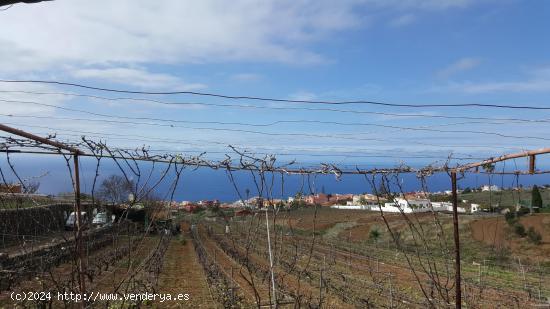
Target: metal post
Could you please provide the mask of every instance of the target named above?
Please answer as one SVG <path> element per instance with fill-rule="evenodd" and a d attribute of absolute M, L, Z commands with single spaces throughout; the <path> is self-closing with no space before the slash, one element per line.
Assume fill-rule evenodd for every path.
<path fill-rule="evenodd" d="M 461 298 L 461 280 L 460 249 L 459 230 L 458 213 L 457 209 L 458 205 L 457 186 L 457 180 L 456 171 L 451 171 L 452 191 L 453 215 L 453 227 L 455 250 L 455 301 L 457 309 L 461 309 L 462 305 Z"/>
<path fill-rule="evenodd" d="M 269 225 L 268 209 L 267 206 L 265 210 L 266 216 L 266 224 L 268 243 L 268 247 L 270 263 L 271 277 L 272 290 L 275 307 L 276 309 L 277 307 L 277 303 L 276 290 L 274 278 L 273 265 L 273 260 L 271 246 L 270 236 Z"/>

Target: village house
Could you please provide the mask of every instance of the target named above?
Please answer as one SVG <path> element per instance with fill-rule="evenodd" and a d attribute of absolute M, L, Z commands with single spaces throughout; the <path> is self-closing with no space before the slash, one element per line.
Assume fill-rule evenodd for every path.
<path fill-rule="evenodd" d="M 220 205 L 220 204 L 219 200 L 202 200 L 198 202 L 198 205 L 203 207 L 208 208 L 219 207 Z"/>
<path fill-rule="evenodd" d="M 453 210 L 453 206 L 451 202 L 432 202 L 431 204 L 434 211 L 443 212 L 452 212 Z M 466 213 L 466 209 L 462 207 L 457 207 L 457 212 L 460 213 Z"/>
<path fill-rule="evenodd" d="M 384 204 L 382 208 L 383 212 L 399 212 L 403 211 L 405 213 L 411 213 L 426 212 L 431 211 L 430 203 L 431 205 L 430 199 L 420 198 L 415 198 L 411 199 L 399 197 L 400 198 L 395 198 L 393 202 L 389 202 Z"/>
<path fill-rule="evenodd" d="M 481 187 L 481 191 L 483 192 L 490 191 L 497 192 L 502 190 L 496 185 L 485 185 Z"/>
<path fill-rule="evenodd" d="M 250 207 L 248 208 L 258 209 L 263 208 L 264 204 L 264 198 L 257 196 L 253 197 L 252 197 L 244 201 L 244 207 Z"/>
<path fill-rule="evenodd" d="M 378 205 L 378 201 L 385 201 L 385 199 L 383 198 L 379 198 L 375 195 L 371 194 L 364 194 L 360 195 L 354 195 L 351 202 L 352 205 L 361 205 L 362 202 L 366 203 L 366 205 L 370 205 L 373 206 Z"/>
<path fill-rule="evenodd" d="M 345 202 L 352 200 L 354 194 L 329 194 L 320 193 L 313 195 L 309 195 L 304 198 L 304 201 L 308 204 L 318 204 L 324 206 L 329 206 L 337 204 L 345 204 Z"/>
<path fill-rule="evenodd" d="M 22 193 L 22 188 L 21 184 L 0 184 L 0 193 L 15 193 L 19 194 Z"/>
<path fill-rule="evenodd" d="M 327 203 L 329 200 L 329 198 L 327 194 L 321 193 L 320 193 L 313 195 L 309 195 L 304 198 L 304 201 L 308 204 L 320 204 Z"/>
<path fill-rule="evenodd" d="M 336 203 L 340 204 L 340 202 L 346 201 L 344 202 L 351 201 L 353 198 L 353 194 L 332 194 L 330 195 L 329 196 L 329 203 Z"/>

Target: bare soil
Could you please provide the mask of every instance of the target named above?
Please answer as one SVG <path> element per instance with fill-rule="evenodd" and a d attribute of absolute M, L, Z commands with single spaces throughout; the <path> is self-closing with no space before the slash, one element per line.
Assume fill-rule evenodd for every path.
<path fill-rule="evenodd" d="M 181 241 L 173 239 L 169 245 L 161 273 L 159 279 L 159 284 L 158 289 L 159 293 L 169 293 L 173 295 L 182 294 L 189 294 L 189 300 L 177 302 L 169 302 L 162 304 L 158 304 L 165 308 L 215 308 L 216 304 L 213 299 L 208 286 L 205 275 L 194 251 L 194 247 L 192 242 L 188 240 L 183 245 Z"/>
<path fill-rule="evenodd" d="M 498 248 L 509 248 L 514 254 L 528 257 L 531 261 L 538 261 L 545 262 L 550 261 L 550 214 L 534 214 L 521 217 L 519 221 L 526 229 L 532 227 L 542 235 L 542 243 L 539 245 L 531 244 L 526 237 L 522 238 L 516 235 L 513 230 L 505 220 L 504 217 L 490 218 L 481 219 L 474 221 L 470 224 L 471 232 L 471 236 L 476 240 L 484 243 L 484 244 Z"/>

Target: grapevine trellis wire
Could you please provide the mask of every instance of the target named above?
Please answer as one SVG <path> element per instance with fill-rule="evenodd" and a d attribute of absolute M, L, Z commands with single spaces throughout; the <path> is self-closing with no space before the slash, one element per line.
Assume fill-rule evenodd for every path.
<path fill-rule="evenodd" d="M 408 250 L 380 207 L 382 200 L 377 201 L 382 219 L 397 250 L 403 254 L 406 261 L 405 265 L 412 273 L 411 281 L 417 282 L 422 295 L 421 299 L 412 297 L 396 285 L 391 275 L 384 275 L 387 270 L 374 269 L 373 264 L 377 257 L 366 257 L 369 262 L 367 269 L 359 265 L 359 255 L 351 248 L 329 248 L 316 234 L 317 206 L 314 213 L 312 237 L 302 240 L 306 248 L 301 248 L 296 238 L 288 242 L 276 223 L 281 210 L 275 206 L 271 218 L 266 217 L 265 222 L 272 221 L 273 238 L 273 245 L 268 237 L 269 256 L 261 248 L 265 240 L 260 224 L 261 219 L 249 220 L 249 227 L 236 226 L 237 233 L 228 240 L 209 231 L 208 235 L 227 256 L 243 265 L 239 271 L 254 291 L 257 306 L 267 297 L 269 307 L 291 302 L 300 307 L 314 299 L 313 292 L 303 287 L 300 278 L 307 278 L 309 286 L 319 281 L 318 307 L 325 305 L 324 293 L 342 294 L 341 302 L 358 306 L 368 306 L 381 299 L 346 295 L 351 283 L 385 293 L 388 288 L 392 306 L 398 303 L 421 307 L 462 306 L 462 299 L 473 301 L 472 290 L 477 286 L 471 282 L 465 282 L 461 276 L 461 252 L 459 235 L 457 182 L 464 173 L 486 173 L 492 175 L 528 175 L 550 173 L 536 169 L 535 160 L 538 155 L 550 153 L 550 148 L 505 155 L 478 162 L 452 166 L 447 162 L 438 166 L 414 168 L 405 165 L 386 169 L 344 169 L 329 163 L 321 164 L 316 168 L 301 168 L 295 161 L 279 164 L 274 155 L 258 156 L 231 146 L 224 160 L 215 161 L 207 159 L 204 155 L 190 156 L 179 154 L 152 154 L 146 147 L 130 150 L 114 148 L 101 141 L 94 141 L 84 137 L 77 143 L 59 143 L 54 136 L 41 137 L 0 124 L 0 129 L 11 135 L 0 137 L 0 151 L 5 153 L 9 170 L 24 187 L 26 182 L 17 172 L 9 157 L 14 154 L 55 155 L 64 157 L 74 190 L 74 212 L 76 216 L 76 229 L 74 235 L 60 234 L 55 245 L 42 252 L 31 247 L 33 259 L 17 264 L 14 259 L 0 261 L 1 265 L 10 265 L 12 269 L 1 274 L 9 284 L 0 288 L 7 289 L 38 272 L 47 273 L 53 278 L 51 267 L 67 260 L 73 260 L 73 269 L 65 283 L 52 279 L 56 290 L 73 289 L 76 285 L 80 294 L 90 290 L 86 284 L 97 285 L 94 281 L 103 272 L 109 271 L 115 260 L 128 256 L 127 270 L 113 286 L 115 293 L 133 289 L 154 290 L 169 239 L 161 236 L 151 253 L 140 252 L 139 247 L 151 240 L 145 236 L 153 226 L 152 220 L 143 233 L 131 223 L 122 220 L 112 227 L 96 231 L 87 231 L 80 213 L 96 205 L 95 193 L 101 160 L 112 160 L 131 188 L 133 198 L 122 216 L 126 216 L 133 205 L 146 201 L 162 182 L 172 178 L 164 200 L 172 202 L 184 168 L 207 168 L 225 171 L 241 201 L 246 200 L 233 175 L 237 171 L 250 173 L 262 204 L 274 206 L 274 178 L 280 176 L 282 191 L 285 177 L 296 175 L 302 178 L 301 192 L 315 193 L 315 180 L 318 175 L 333 175 L 338 179 L 345 175 L 362 175 L 378 199 L 383 194 L 377 191 L 379 183 L 385 183 L 386 188 L 398 186 L 397 193 L 405 193 L 399 182 L 399 174 L 412 173 L 422 182 L 423 191 L 427 192 L 426 178 L 436 173 L 447 172 L 451 181 L 452 193 L 453 249 L 443 236 L 437 246 L 441 257 L 426 258 L 433 248 L 417 217 L 400 213 L 418 248 Z M 231 293 L 218 297 L 226 307 L 233 307 L 244 299 L 243 294 L 234 292 L 239 283 L 216 265 L 200 240 L 200 231 L 194 230 L 192 236 L 200 261 L 211 282 L 231 289 Z M 80 157 L 87 157 L 97 160 L 90 204 L 81 202 Z M 524 157 L 529 158 L 528 170 L 495 171 L 494 164 Z M 345 258 L 348 262 L 348 268 L 371 274 L 372 282 L 364 282 L 348 276 L 340 264 Z M 91 263 L 89 251 L 112 243 L 115 253 L 96 255 Z M 272 259 L 271 251 L 275 252 L 275 265 L 265 266 L 252 259 L 254 255 Z M 264 292 L 258 292 L 256 279 L 272 282 L 273 288 Z M 12 242 L 26 241 L 19 230 L 15 233 L 3 233 L 3 239 L 13 237 Z M 439 218 L 434 214 L 433 221 L 440 234 L 445 233 Z M 150 171 L 144 171 L 138 162 L 149 162 L 153 166 Z M 136 266 L 131 258 L 132 254 L 144 256 Z M 282 271 L 299 278 L 295 283 L 290 276 L 272 274 Z M 40 247 L 40 237 L 35 233 L 31 242 Z M 454 253 L 454 267 L 449 264 L 450 260 L 441 259 Z M 150 208 L 161 212 L 161 206 L 152 202 Z M 492 288 L 494 296 L 506 293 Z M 53 208 L 40 216 L 52 216 Z M 160 174 L 156 180 L 151 176 L 155 170 Z M 281 262 L 281 255 L 293 258 Z M 520 267 L 525 278 L 525 267 L 519 262 Z M 2 171 L 4 186 L 9 184 Z M 36 222 L 37 230 L 45 222 Z M 44 226 L 43 231 L 58 227 Z M 542 288 L 538 287 L 539 301 Z M 290 226 L 289 235 L 295 234 Z M 481 266 L 479 282 L 481 290 Z M 303 260 L 297 256 L 307 256 Z"/>

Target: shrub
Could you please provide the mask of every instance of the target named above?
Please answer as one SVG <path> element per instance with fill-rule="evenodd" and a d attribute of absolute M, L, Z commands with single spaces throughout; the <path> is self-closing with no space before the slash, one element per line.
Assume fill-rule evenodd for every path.
<path fill-rule="evenodd" d="M 505 215 L 505 219 L 508 224 L 512 226 L 513 225 L 517 222 L 516 213 L 514 212 L 507 212 Z"/>
<path fill-rule="evenodd" d="M 495 247 L 490 253 L 487 258 L 490 261 L 492 261 L 500 263 L 508 262 L 510 260 L 511 252 L 509 248 L 507 247 Z"/>
<path fill-rule="evenodd" d="M 370 229 L 369 238 L 374 241 L 377 242 L 381 235 L 380 231 L 376 228 L 375 228 L 371 230 Z"/>
<path fill-rule="evenodd" d="M 525 207 L 521 207 L 517 212 L 517 216 L 520 217 L 525 215 L 529 213 L 530 213 L 530 209 Z"/>
<path fill-rule="evenodd" d="M 542 240 L 542 237 L 540 233 L 536 231 L 533 227 L 529 227 L 526 234 L 527 234 L 528 240 L 537 245 L 541 244 Z"/>
<path fill-rule="evenodd" d="M 517 235 L 521 237 L 525 237 L 526 235 L 525 227 L 520 223 L 516 223 L 513 225 L 514 231 Z"/>
<path fill-rule="evenodd" d="M 542 207 L 543 203 L 540 191 L 536 185 L 534 185 L 532 189 L 532 194 L 531 203 L 532 207 L 538 207 L 538 208 Z"/>

